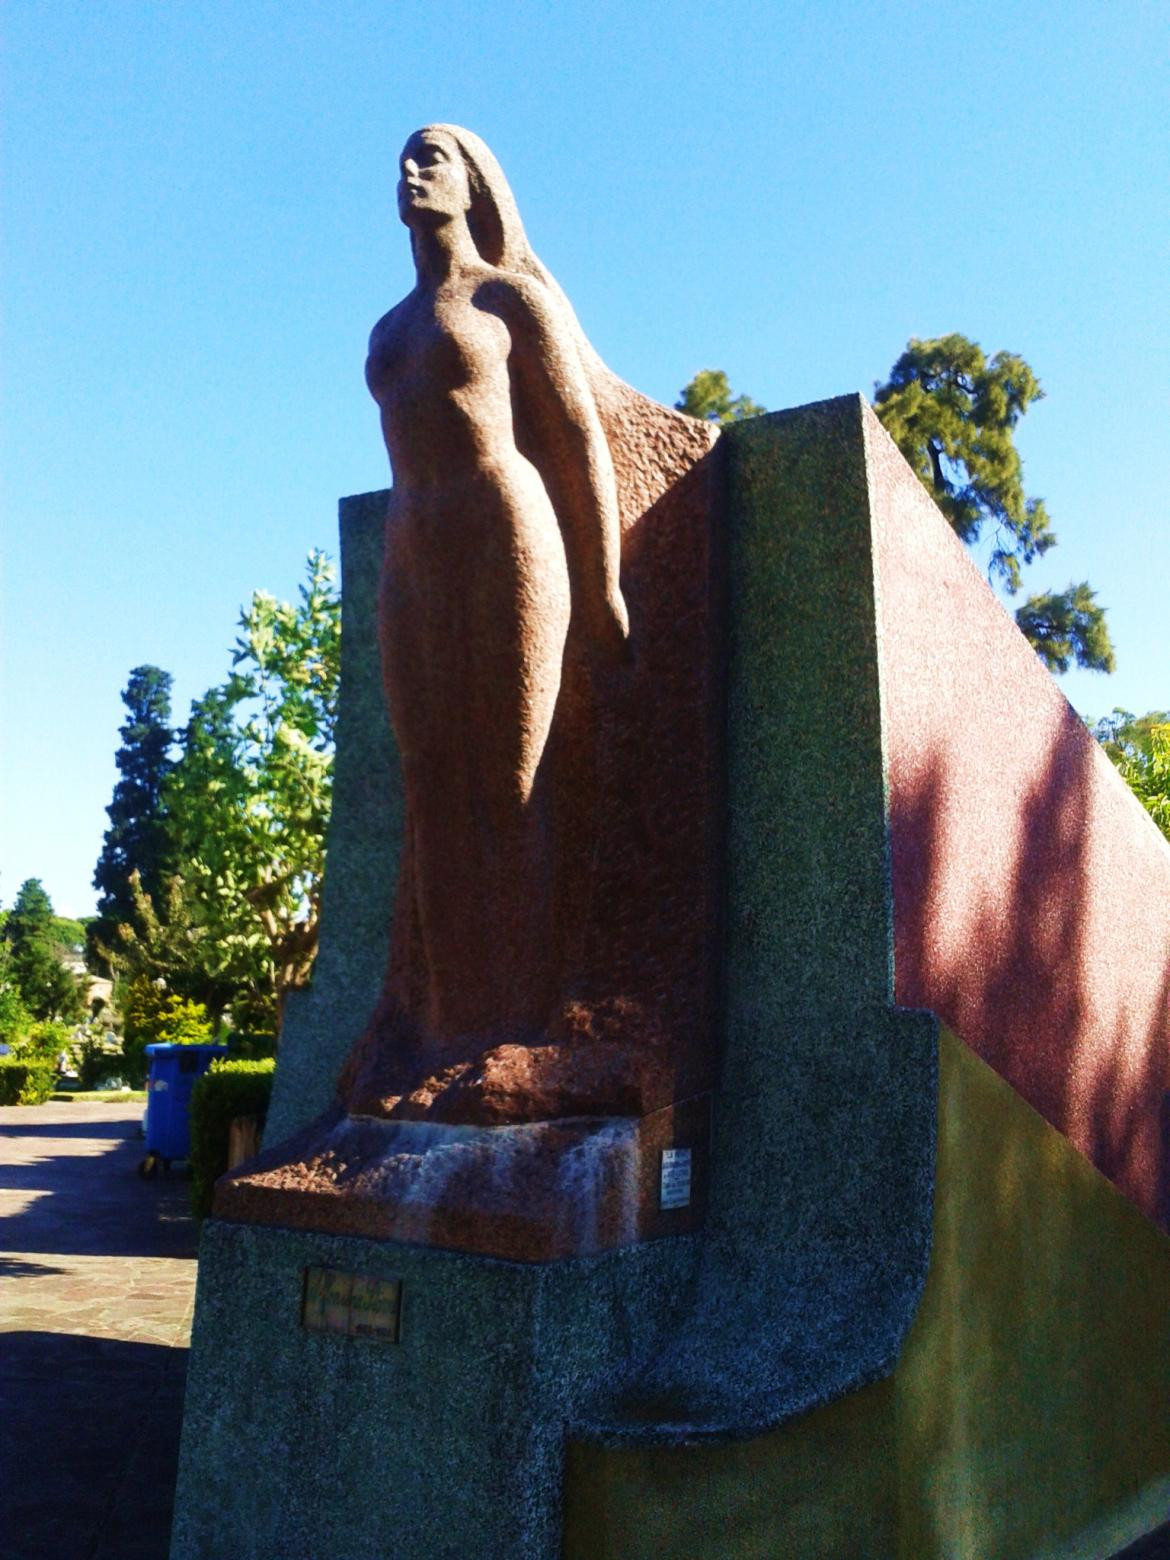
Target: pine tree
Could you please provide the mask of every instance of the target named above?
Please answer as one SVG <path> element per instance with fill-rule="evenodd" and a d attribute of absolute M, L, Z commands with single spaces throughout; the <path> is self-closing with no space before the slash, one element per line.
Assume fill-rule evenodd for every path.
<path fill-rule="evenodd" d="M 988 526 L 995 536 L 988 572 L 1012 596 L 1020 590 L 1021 569 L 1046 553 L 1057 542 L 1043 500 L 1026 497 L 1014 432 L 1021 417 L 1044 393 L 1030 366 L 1020 356 L 1002 351 L 987 359 L 978 344 L 957 333 L 931 340 L 912 339 L 885 383 L 875 386 L 874 410 L 960 539 L 973 545 Z M 1073 660 L 1083 668 L 1112 672 L 1114 656 L 1102 608 L 1084 580 L 1065 589 L 1033 595 L 1015 614 L 1018 626 L 1051 671 L 1066 672 Z"/>
<path fill-rule="evenodd" d="M 703 420 L 715 422 L 722 425 L 760 415 L 766 409 L 745 395 L 732 396 L 727 375 L 723 370 L 699 370 L 682 392 L 675 405 L 676 409 Z"/>
<path fill-rule="evenodd" d="M 120 728 L 121 745 L 115 759 L 120 774 L 107 813 L 110 820 L 92 882 L 99 891 L 98 917 L 89 930 L 90 965 L 104 962 L 93 951 L 111 944 L 117 924 L 131 916 L 135 904 L 129 878 L 136 872 L 144 892 L 157 895 L 166 869 L 167 843 L 162 803 L 163 784 L 173 765 L 171 755 L 174 734 L 171 727 L 170 674 L 153 665 L 134 667 L 122 696 L 129 717 Z"/>
<path fill-rule="evenodd" d="M 1057 544 L 1043 500 L 1025 496 L 1020 457 L 1013 440 L 1018 420 L 1044 393 L 1030 366 L 1020 356 L 1002 351 L 987 359 L 978 344 L 955 332 L 935 340 L 911 340 L 884 384 L 875 385 L 875 412 L 960 539 L 974 545 L 988 525 L 996 536 L 987 571 L 1010 596 L 1019 592 L 1022 569 Z M 1014 614 L 1018 626 L 1049 670 L 1063 674 L 1074 661 L 1083 668 L 1113 672 L 1114 654 L 1103 609 L 1086 580 L 1063 589 L 1034 594 Z M 746 396 L 732 396 L 726 373 L 704 369 L 682 391 L 676 408 L 722 425 L 761 413 L 765 409 Z"/>
<path fill-rule="evenodd" d="M 85 1009 L 79 983 L 62 962 L 62 948 L 58 943 L 51 901 L 39 879 L 28 879 L 22 885 L 4 924 L 4 937 L 9 946 L 8 973 L 23 1005 L 34 1019 L 76 1021 Z"/>

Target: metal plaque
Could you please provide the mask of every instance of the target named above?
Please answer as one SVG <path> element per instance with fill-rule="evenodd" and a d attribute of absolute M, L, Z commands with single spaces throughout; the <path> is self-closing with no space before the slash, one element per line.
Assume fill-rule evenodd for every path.
<path fill-rule="evenodd" d="M 391 1343 L 399 1342 L 402 1285 L 400 1280 L 387 1280 L 325 1268 L 307 1268 L 304 1273 L 302 1324 L 309 1330 L 337 1333 L 352 1337 L 372 1338 Z"/>
<path fill-rule="evenodd" d="M 692 1151 L 687 1147 L 662 1150 L 659 1205 L 662 1210 L 689 1207 L 691 1199 L 691 1173 Z"/>

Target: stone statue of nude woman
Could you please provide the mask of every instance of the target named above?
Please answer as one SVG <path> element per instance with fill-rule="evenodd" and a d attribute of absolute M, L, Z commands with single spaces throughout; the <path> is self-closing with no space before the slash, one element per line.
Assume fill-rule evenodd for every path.
<path fill-rule="evenodd" d="M 660 675 L 671 613 L 696 611 L 695 594 L 706 592 L 704 520 L 697 563 L 667 560 L 664 577 L 644 579 L 685 514 L 706 515 L 704 491 L 671 502 L 709 448 L 712 431 L 637 394 L 608 371 L 587 342 L 564 295 L 529 248 L 509 186 L 491 152 L 469 131 L 432 124 L 409 137 L 400 159 L 397 208 L 409 234 L 417 278 L 413 290 L 374 326 L 365 374 L 379 412 L 393 474 L 378 620 L 385 695 L 403 767 L 405 830 L 387 977 L 377 1010 L 344 1068 L 340 1101 L 351 1114 L 493 1123 L 585 1114 L 642 1114 L 678 1095 L 670 1057 L 671 969 L 664 967 L 663 921 L 682 919 L 682 946 L 665 955 L 666 967 L 694 962 L 696 892 L 707 909 L 705 869 L 689 840 L 669 842 L 670 817 L 682 829 L 702 808 L 685 781 L 681 797 L 667 794 L 680 755 L 665 750 L 706 719 L 700 658 Z"/>

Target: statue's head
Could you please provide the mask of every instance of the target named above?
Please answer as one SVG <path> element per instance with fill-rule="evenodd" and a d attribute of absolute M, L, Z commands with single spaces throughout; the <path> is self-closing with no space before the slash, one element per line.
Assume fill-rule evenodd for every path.
<path fill-rule="evenodd" d="M 412 227 L 434 221 L 455 218 L 465 214 L 471 206 L 470 171 L 458 145 L 450 135 L 436 128 L 427 128 L 413 133 L 404 147 L 399 161 L 400 175 L 397 191 L 399 214 L 405 224 Z"/>
<path fill-rule="evenodd" d="M 413 231 L 424 226 L 465 217 L 475 246 L 487 263 L 510 269 L 524 269 L 529 250 L 512 192 L 495 157 L 480 138 L 460 127 L 435 123 L 417 131 L 409 137 L 401 153 L 397 203 L 401 220 Z"/>

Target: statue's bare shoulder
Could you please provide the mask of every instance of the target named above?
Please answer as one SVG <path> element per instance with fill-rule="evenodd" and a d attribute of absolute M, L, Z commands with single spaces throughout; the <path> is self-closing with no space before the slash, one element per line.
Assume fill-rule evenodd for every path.
<path fill-rule="evenodd" d="M 565 334 L 563 312 L 553 291 L 538 278 L 519 272 L 507 272 L 495 269 L 486 273 L 475 292 L 475 301 L 481 307 L 498 314 L 509 326 L 515 335 L 557 339 Z"/>

